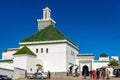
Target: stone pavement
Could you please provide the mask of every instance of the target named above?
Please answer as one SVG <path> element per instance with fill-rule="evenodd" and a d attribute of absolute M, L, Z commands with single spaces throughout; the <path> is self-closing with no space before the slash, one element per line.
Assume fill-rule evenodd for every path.
<path fill-rule="evenodd" d="M 70 76 L 72 77 L 54 77 L 50 80 L 85 80 L 83 77 L 74 77 Z M 120 80 L 120 77 L 110 77 L 110 79 L 108 80 Z M 89 80 L 90 80 L 88 76 L 86 80 Z M 103 79 L 106 80 L 108 79 Z"/>
<path fill-rule="evenodd" d="M 52 77 L 50 80 L 85 80 L 83 77 L 75 77 L 69 76 L 71 77 Z M 110 79 L 108 80 L 120 80 L 120 77 L 110 77 Z M 23 79 L 17 79 L 20 80 L 43 80 L 41 79 L 25 79 L 21 78 Z M 88 76 L 86 80 L 89 80 L 90 80 Z M 48 80 L 50 79 L 42 79 L 44 80 Z M 108 79 L 103 79 L 106 80 Z"/>

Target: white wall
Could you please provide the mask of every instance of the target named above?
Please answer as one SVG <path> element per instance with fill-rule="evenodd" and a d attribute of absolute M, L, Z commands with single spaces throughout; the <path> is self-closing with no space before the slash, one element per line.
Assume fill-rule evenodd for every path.
<path fill-rule="evenodd" d="M 25 70 L 18 68 L 15 67 L 14 70 L 14 74 L 13 78 L 15 79 L 12 80 L 17 80 L 19 78 L 25 78 L 26 76 L 26 70 Z"/>
<path fill-rule="evenodd" d="M 51 44 L 37 45 L 32 45 L 26 46 L 37 55 L 37 59 L 38 59 L 44 63 L 42 64 L 45 72 L 47 72 L 49 70 L 52 72 L 65 72 L 66 70 L 66 43 L 62 43 L 58 44 Z M 41 48 L 43 48 L 43 53 L 41 53 Z M 48 53 L 46 53 L 46 48 L 48 48 Z M 37 53 L 36 54 L 36 50 L 37 48 L 39 52 Z"/>
<path fill-rule="evenodd" d="M 35 73 L 37 71 L 36 64 L 41 64 L 39 60 L 36 59 L 36 57 L 28 55 L 26 56 L 28 56 L 27 59 L 27 70 L 26 68 L 28 74 L 29 73 Z M 32 70 L 31 71 L 31 69 L 32 69 Z"/>
<path fill-rule="evenodd" d="M 1 62 L 0 63 L 0 68 L 3 68 L 13 70 L 14 68 L 13 63 Z"/>
<path fill-rule="evenodd" d="M 27 67 L 27 55 L 14 55 L 14 62 L 13 63 L 14 67 L 21 68 L 21 69 L 25 69 L 26 71 Z"/>
<path fill-rule="evenodd" d="M 2 53 L 2 57 L 3 61 L 5 59 L 13 59 L 13 54 L 17 51 L 7 51 Z"/>
<path fill-rule="evenodd" d="M 107 57 L 99 57 L 99 61 L 109 61 L 109 56 Z"/>
<path fill-rule="evenodd" d="M 0 66 L 0 68 L 10 69 L 13 70 L 14 68 L 15 67 L 27 70 L 27 73 L 32 73 L 36 72 L 36 64 L 40 64 L 41 61 L 37 60 L 36 57 L 28 55 L 14 55 L 14 59 L 13 63 L 8 63 L 4 62 L 2 63 L 1 61 Z M 32 72 L 31 70 L 32 68 Z"/>
<path fill-rule="evenodd" d="M 7 75 L 8 77 L 12 77 L 14 72 L 13 70 L 2 68 L 0 68 L 0 75 Z"/>
<path fill-rule="evenodd" d="M 26 55 L 14 55 L 14 67 L 15 67 L 27 70 L 27 73 L 35 73 L 36 71 L 36 65 L 38 61 L 36 61 L 36 57 L 34 56 L 28 55 L 24 54 Z M 32 69 L 32 70 L 31 71 L 31 69 Z"/>
<path fill-rule="evenodd" d="M 66 49 L 67 47 L 67 53 L 66 51 L 67 59 L 67 67 L 66 67 L 68 71 L 69 65 L 69 63 L 71 63 L 75 65 L 76 63 L 77 65 L 76 61 L 76 57 L 78 53 L 78 50 L 77 50 L 68 44 L 67 43 Z"/>
<path fill-rule="evenodd" d="M 119 61 L 119 56 L 111 56 L 111 58 L 117 60 L 115 61 Z"/>
<path fill-rule="evenodd" d="M 109 61 L 108 63 L 107 61 L 105 62 L 106 61 L 100 62 L 101 61 L 96 61 L 92 63 L 92 70 L 97 70 L 95 69 L 103 67 L 108 66 Z"/>

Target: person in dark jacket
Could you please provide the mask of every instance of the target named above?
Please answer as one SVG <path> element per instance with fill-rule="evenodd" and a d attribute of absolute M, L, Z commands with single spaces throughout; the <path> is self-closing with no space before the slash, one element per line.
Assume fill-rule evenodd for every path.
<path fill-rule="evenodd" d="M 90 77 L 90 80 L 92 80 L 92 71 L 91 69 L 89 73 Z"/>
<path fill-rule="evenodd" d="M 87 74 L 87 70 L 84 70 L 84 79 L 86 79 Z"/>
<path fill-rule="evenodd" d="M 47 75 L 48 77 L 49 80 L 51 78 L 51 74 L 49 70 Z"/>

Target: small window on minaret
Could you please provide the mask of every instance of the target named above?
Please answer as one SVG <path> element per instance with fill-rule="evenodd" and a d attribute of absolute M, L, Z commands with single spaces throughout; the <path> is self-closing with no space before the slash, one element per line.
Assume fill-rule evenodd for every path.
<path fill-rule="evenodd" d="M 38 49 L 36 49 L 36 53 L 38 53 Z"/>
<path fill-rule="evenodd" d="M 46 48 L 46 53 L 48 53 L 48 48 Z"/>
<path fill-rule="evenodd" d="M 45 19 L 47 19 L 47 12 L 45 12 Z"/>
<path fill-rule="evenodd" d="M 43 48 L 41 48 L 41 53 L 43 53 Z"/>

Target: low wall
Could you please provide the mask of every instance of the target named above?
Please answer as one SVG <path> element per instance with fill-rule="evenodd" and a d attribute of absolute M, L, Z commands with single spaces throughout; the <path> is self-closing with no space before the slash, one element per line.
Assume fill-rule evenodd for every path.
<path fill-rule="evenodd" d="M 23 69 L 17 68 L 15 66 L 14 71 L 14 77 L 13 75 L 14 79 L 22 78 L 25 78 L 27 75 L 27 71 Z"/>
<path fill-rule="evenodd" d="M 14 73 L 14 70 L 7 69 L 3 68 L 0 68 L 0 75 L 7 75 L 8 77 L 12 77 Z"/>
<path fill-rule="evenodd" d="M 16 79 L 21 78 L 25 78 L 27 74 L 26 70 L 18 68 L 15 67 L 14 70 L 7 69 L 3 68 L 0 68 L 0 75 L 7 75 L 9 77 Z"/>

